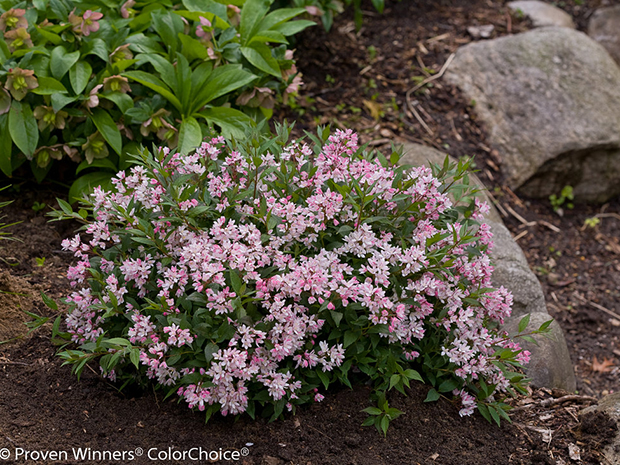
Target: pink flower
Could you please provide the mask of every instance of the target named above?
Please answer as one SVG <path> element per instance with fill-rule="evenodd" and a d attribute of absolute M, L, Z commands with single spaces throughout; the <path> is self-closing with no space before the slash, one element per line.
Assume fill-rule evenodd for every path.
<path fill-rule="evenodd" d="M 4 13 L 0 17 L 0 31 L 5 32 L 8 28 L 9 30 L 28 27 L 28 23 L 25 17 L 26 10 L 22 9 L 10 9 Z"/>
<path fill-rule="evenodd" d="M 136 4 L 135 0 L 127 0 L 121 7 L 121 16 L 126 19 L 127 19 L 135 15 L 135 11 L 131 8 Z"/>
<path fill-rule="evenodd" d="M 82 20 L 81 27 L 81 31 L 84 36 L 88 36 L 92 32 L 98 31 L 100 26 L 98 20 L 104 17 L 102 13 L 90 10 L 86 10 L 83 15 Z"/>

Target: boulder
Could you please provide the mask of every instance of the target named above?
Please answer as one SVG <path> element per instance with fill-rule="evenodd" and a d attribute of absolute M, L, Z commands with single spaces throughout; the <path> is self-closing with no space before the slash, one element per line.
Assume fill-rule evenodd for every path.
<path fill-rule="evenodd" d="M 531 20 L 534 27 L 543 27 L 550 26 L 565 27 L 575 29 L 575 25 L 571 16 L 562 10 L 548 3 L 535 0 L 525 0 L 521 1 L 512 1 L 506 5 L 514 12 L 518 14 L 522 14 Z"/>
<path fill-rule="evenodd" d="M 537 387 L 558 388 L 573 393 L 576 389 L 576 382 L 573 367 L 561 327 L 555 321 L 549 326 L 550 332 L 544 335 L 534 335 L 537 344 L 517 339 L 522 348 L 531 352 L 530 362 L 526 366 L 526 375 L 532 379 L 532 385 Z M 530 316 L 530 321 L 527 331 L 538 329 L 543 323 L 552 319 L 547 312 L 532 312 Z M 504 327 L 511 335 L 518 332 L 518 324 L 522 317 L 513 315 L 505 322 Z"/>
<path fill-rule="evenodd" d="M 620 5 L 608 7 L 597 9 L 589 20 L 587 33 L 592 38 L 604 46 L 615 61 L 620 65 Z"/>
<path fill-rule="evenodd" d="M 528 312 L 531 316 L 530 330 L 537 329 L 543 322 L 551 319 L 547 311 L 542 288 L 537 278 L 530 269 L 522 250 L 512 237 L 490 199 L 485 195 L 487 201 L 492 208 L 485 221 L 491 226 L 495 244 L 491 254 L 491 259 L 494 265 L 493 284 L 498 287 L 503 286 L 513 293 L 513 314 L 504 327 L 510 332 L 515 332 L 521 318 Z M 540 347 L 526 342 L 527 348 L 531 353 L 531 362 L 526 368 L 526 375 L 532 379 L 532 384 L 540 387 L 559 388 L 574 392 L 576 384 L 572 365 L 562 330 L 557 323 L 552 323 L 549 339 L 537 336 L 540 341 Z M 446 155 L 438 150 L 418 144 L 406 143 L 404 147 L 400 163 L 415 166 L 434 164 L 442 165 Z M 477 176 L 471 175 L 472 181 L 481 188 L 486 189 Z"/>
<path fill-rule="evenodd" d="M 620 430 L 620 391 L 609 395 L 602 398 L 597 405 L 590 406 L 578 413 L 582 424 L 590 418 L 590 423 L 595 420 L 597 424 L 597 429 L 600 430 L 601 425 L 606 417 L 612 420 L 611 429 L 616 431 L 615 438 L 601 451 L 605 459 L 604 463 L 611 465 L 620 465 L 620 435 L 616 432 Z M 600 435 L 600 431 L 595 431 L 592 432 Z M 603 418 L 600 417 L 603 413 Z"/>
<path fill-rule="evenodd" d="M 469 100 L 474 101 L 477 116 L 486 126 L 490 143 L 499 151 L 507 184 L 528 196 L 542 198 L 558 193 L 567 185 L 572 186 L 576 201 L 604 202 L 620 193 L 620 69 L 602 46 L 584 34 L 568 28 L 546 27 L 507 37 L 469 44 L 460 48 L 444 78 L 461 89 Z"/>

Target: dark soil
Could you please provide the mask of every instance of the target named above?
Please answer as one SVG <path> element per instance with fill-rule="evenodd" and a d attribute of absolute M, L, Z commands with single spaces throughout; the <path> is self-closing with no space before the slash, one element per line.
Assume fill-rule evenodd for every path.
<path fill-rule="evenodd" d="M 32 334 L 27 334 L 25 311 L 56 318 L 40 297 L 41 290 L 58 301 L 70 290 L 64 275 L 73 258 L 60 250 L 61 239 L 74 235 L 77 223 L 47 223 L 44 215 L 66 191 L 14 181 L 13 204 L 3 209 L 4 222 L 22 221 L 9 229 L 22 242 L 0 241 L 0 342 L 0 372 L 0 449 L 8 447 L 12 458 L 3 463 L 153 463 L 145 454 L 201 448 L 206 451 L 240 451 L 241 463 L 256 464 L 543 464 L 570 463 L 569 446 L 579 448 L 582 463 L 601 463 L 600 451 L 615 435 L 614 424 L 602 416 L 578 417 L 579 410 L 592 403 L 585 398 L 562 402 L 565 393 L 539 389 L 515 402 L 514 423 L 495 427 L 477 415 L 460 419 L 457 406 L 445 401 L 425 404 L 426 387 L 414 384 L 408 396 L 392 395 L 389 403 L 406 413 L 392 423 L 385 439 L 373 428 L 360 426 L 366 415 L 359 411 L 370 404 L 366 386 L 331 392 L 322 403 L 301 410 L 295 415 L 274 423 L 217 417 L 204 424 L 204 416 L 163 397 L 160 392 L 119 391 L 92 371 L 86 370 L 79 381 L 55 356 L 56 348 L 50 343 L 51 323 Z M 449 152 L 453 156 L 474 155 L 481 176 L 499 203 L 506 224 L 518 240 L 543 285 L 549 310 L 564 329 L 576 372 L 579 393 L 597 398 L 617 388 L 620 370 L 620 199 L 599 207 L 579 205 L 559 216 L 547 201 L 534 201 L 520 197 L 502 185 L 501 155 L 491 149 L 470 105 L 457 91 L 438 79 L 415 92 L 408 92 L 421 81 L 439 72 L 456 48 L 474 39 L 467 33 L 467 26 L 494 24 L 493 37 L 528 30 L 527 22 L 509 16 L 502 1 L 482 0 L 423 1 L 405 0 L 400 3 L 388 2 L 384 15 L 376 14 L 369 3 L 365 5 L 364 27 L 356 33 L 350 12 L 337 18 L 329 34 L 316 27 L 299 38 L 296 55 L 306 84 L 295 108 L 279 111 L 275 119 L 297 120 L 296 135 L 315 128 L 317 123 L 353 129 L 375 148 L 388 149 L 390 140 L 425 143 Z M 600 1 L 567 1 L 558 5 L 572 14 L 581 30 Z M 14 461 L 16 447 L 31 451 L 66 451 L 69 458 L 56 461 L 40 458 L 38 462 Z M 72 447 L 100 451 L 126 451 L 126 458 L 74 461 Z M 167 460 L 158 463 L 205 463 L 209 461 Z M 584 220 L 597 217 L 600 223 L 587 227 Z M 31 207 L 46 204 L 45 209 L 35 212 Z M 141 447 L 145 455 L 131 457 Z"/>

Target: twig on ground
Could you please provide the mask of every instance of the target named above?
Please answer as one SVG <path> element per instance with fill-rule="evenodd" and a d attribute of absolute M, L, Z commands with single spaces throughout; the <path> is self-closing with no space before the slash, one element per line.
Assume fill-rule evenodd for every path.
<path fill-rule="evenodd" d="M 524 230 L 512 239 L 516 242 L 521 238 L 525 236 L 529 233 L 529 230 Z"/>
<path fill-rule="evenodd" d="M 412 88 L 407 91 L 406 96 L 407 103 L 409 104 L 411 94 L 427 84 L 432 81 L 438 79 L 443 76 L 443 75 L 451 63 L 455 56 L 455 53 L 452 53 L 448 58 L 443 66 L 440 71 L 436 74 L 425 79 L 421 82 Z"/>
<path fill-rule="evenodd" d="M 411 112 L 428 133 L 429 135 L 434 136 L 433 132 L 427 124 L 421 117 L 418 113 L 409 99 L 407 101 L 408 107 Z"/>
<path fill-rule="evenodd" d="M 519 411 L 531 408 L 538 407 L 547 407 L 558 404 L 566 402 L 598 402 L 598 399 L 596 397 L 581 395 L 567 395 L 557 398 L 551 398 L 543 400 L 533 403 L 513 408 L 511 412 Z"/>
<path fill-rule="evenodd" d="M 505 206 L 506 210 L 512 214 L 516 219 L 526 226 L 532 226 L 537 224 L 535 221 L 531 222 L 529 222 L 524 218 L 508 205 Z"/>
<path fill-rule="evenodd" d="M 559 228 L 552 224 L 546 221 L 542 220 L 540 220 L 539 223 L 547 227 L 553 231 L 557 233 L 560 233 L 561 231 Z"/>
<path fill-rule="evenodd" d="M 612 217 L 616 219 L 620 220 L 620 214 L 612 213 L 598 213 L 600 214 L 596 214 L 595 217 L 602 218 L 608 217 Z"/>
<path fill-rule="evenodd" d="M 589 300 L 575 292 L 574 294 L 577 298 L 585 303 L 586 303 L 595 308 L 600 310 L 617 319 L 620 320 L 620 315 L 596 303 Z"/>
<path fill-rule="evenodd" d="M 490 199 L 494 205 L 500 212 L 504 217 L 507 217 L 508 215 L 507 211 L 504 208 L 491 193 L 488 189 L 485 192 L 486 194 Z"/>

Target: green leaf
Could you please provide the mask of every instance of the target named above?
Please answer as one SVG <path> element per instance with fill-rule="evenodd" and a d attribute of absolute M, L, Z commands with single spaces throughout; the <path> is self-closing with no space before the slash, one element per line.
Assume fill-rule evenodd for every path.
<path fill-rule="evenodd" d="M 215 68 L 208 77 L 198 94 L 193 98 L 194 102 L 192 112 L 197 111 L 211 101 L 248 84 L 258 77 L 244 70 L 241 65 L 232 65 L 228 64 Z"/>
<path fill-rule="evenodd" d="M 279 8 L 269 13 L 260 23 L 258 29 L 261 34 L 265 31 L 271 29 L 275 26 L 282 23 L 286 22 L 295 17 L 306 12 L 305 8 Z"/>
<path fill-rule="evenodd" d="M 50 77 L 40 76 L 38 79 L 39 86 L 36 88 L 31 90 L 32 93 L 40 95 L 52 95 L 58 93 L 67 93 L 67 90 L 62 83 L 55 79 Z"/>
<path fill-rule="evenodd" d="M 379 13 L 383 13 L 384 9 L 384 0 L 372 0 L 372 3 L 375 8 Z"/>
<path fill-rule="evenodd" d="M 242 54 L 251 64 L 267 74 L 270 74 L 281 79 L 281 72 L 277 60 L 272 55 L 270 47 L 263 43 L 252 43 L 247 46 L 240 48 Z"/>
<path fill-rule="evenodd" d="M 126 40 L 126 43 L 130 44 L 130 49 L 135 52 L 142 53 L 165 53 L 158 41 L 153 38 L 148 37 L 141 33 L 140 33 L 129 36 Z"/>
<path fill-rule="evenodd" d="M 39 33 L 45 39 L 55 45 L 60 45 L 63 41 L 61 37 L 61 36 L 50 31 L 45 28 L 42 28 L 37 25 L 36 28 Z"/>
<path fill-rule="evenodd" d="M 296 34 L 311 26 L 315 26 L 317 24 L 313 21 L 305 20 L 297 20 L 295 21 L 289 22 L 275 26 L 271 30 L 279 32 L 285 36 L 291 36 Z"/>
<path fill-rule="evenodd" d="M 411 380 L 416 380 L 421 382 L 425 382 L 424 381 L 421 375 L 415 370 L 411 369 L 407 369 L 404 373 L 410 381 Z"/>
<path fill-rule="evenodd" d="M 520 333 L 524 332 L 527 327 L 529 324 L 531 315 L 530 314 L 526 314 L 519 322 L 518 327 L 518 332 Z"/>
<path fill-rule="evenodd" d="M 481 414 L 488 422 L 492 421 L 487 405 L 486 405 L 482 403 L 478 403 L 477 406 L 478 410 Z"/>
<path fill-rule="evenodd" d="M 6 176 L 11 177 L 13 168 L 11 163 L 12 139 L 9 130 L 9 115 L 0 115 L 0 169 Z"/>
<path fill-rule="evenodd" d="M 51 51 L 50 69 L 54 77 L 60 80 L 79 59 L 80 57 L 80 52 L 76 51 L 69 53 L 64 46 L 57 46 Z"/>
<path fill-rule="evenodd" d="M 245 134 L 245 129 L 249 126 L 253 124 L 253 120 L 248 116 L 238 110 L 224 107 L 207 108 L 196 115 L 201 116 L 211 123 L 216 124 L 221 128 L 223 136 L 227 138 L 233 137 L 238 138 L 243 138 Z"/>
<path fill-rule="evenodd" d="M 105 62 L 108 62 L 109 56 L 109 51 L 105 42 L 101 39 L 98 38 L 87 41 L 84 41 L 84 45 L 83 45 L 81 50 L 84 55 L 94 55 L 98 57 Z"/>
<path fill-rule="evenodd" d="M 328 389 L 329 385 L 329 378 L 328 374 L 324 372 L 320 369 L 318 369 L 315 371 L 317 374 L 317 375 L 322 382 L 326 390 Z"/>
<path fill-rule="evenodd" d="M 141 62 L 146 61 L 150 63 L 160 75 L 163 82 L 176 94 L 178 94 L 178 85 L 174 67 L 170 61 L 162 56 L 157 54 L 142 54 L 137 56 Z"/>
<path fill-rule="evenodd" d="M 226 5 L 210 0 L 183 0 L 182 2 L 185 7 L 190 11 L 197 12 L 209 12 L 221 18 L 226 18 L 227 16 Z"/>
<path fill-rule="evenodd" d="M 111 181 L 113 174 L 108 172 L 93 172 L 80 177 L 73 183 L 69 191 L 68 199 L 72 203 L 82 200 L 84 195 L 88 195 L 92 193 L 95 187 L 100 186 L 105 190 L 109 191 L 113 188 Z"/>
<path fill-rule="evenodd" d="M 343 317 L 343 314 L 344 313 L 333 310 L 329 312 L 330 313 L 334 321 L 336 327 L 339 326 L 340 323 Z"/>
<path fill-rule="evenodd" d="M 68 96 L 61 93 L 56 93 L 51 95 L 52 106 L 55 112 L 58 112 L 68 104 L 75 101 L 79 98 L 75 96 Z"/>
<path fill-rule="evenodd" d="M 440 394 L 434 389 L 431 389 L 428 393 L 426 399 L 425 398 L 424 402 L 432 402 L 436 401 L 440 398 Z"/>
<path fill-rule="evenodd" d="M 82 93 L 90 80 L 92 72 L 92 67 L 88 62 L 84 61 L 79 61 L 72 66 L 69 72 L 70 79 L 71 85 L 74 91 L 78 95 Z"/>
<path fill-rule="evenodd" d="M 343 346 L 345 348 L 349 347 L 352 344 L 358 340 L 359 336 L 359 335 L 349 330 L 344 333 Z"/>
<path fill-rule="evenodd" d="M 116 153 L 120 155 L 122 151 L 122 138 L 119 130 L 114 121 L 107 111 L 100 108 L 94 108 L 91 118 L 95 125 L 106 141 L 112 147 Z"/>
<path fill-rule="evenodd" d="M 249 44 L 258 43 L 266 43 L 268 42 L 273 43 L 288 44 L 287 40 L 283 34 L 277 31 L 261 31 L 249 41 Z"/>
<path fill-rule="evenodd" d="M 130 352 L 130 359 L 134 366 L 138 369 L 139 369 L 139 364 L 140 358 L 139 360 L 140 354 L 140 350 L 137 348 L 133 348 Z"/>
<path fill-rule="evenodd" d="M 124 93 L 120 92 L 109 92 L 111 93 L 101 94 L 100 96 L 115 103 L 124 115 L 129 109 L 133 108 L 134 104 L 133 99 L 128 95 Z"/>
<path fill-rule="evenodd" d="M 43 301 L 46 306 L 55 311 L 58 311 L 58 306 L 56 302 L 45 294 L 45 293 L 41 291 L 40 294 Z"/>
<path fill-rule="evenodd" d="M 393 374 L 390 379 L 389 390 L 390 390 L 397 384 L 401 381 L 401 375 L 397 374 Z"/>
<path fill-rule="evenodd" d="M 180 16 L 174 14 L 169 11 L 164 13 L 156 12 L 151 13 L 153 27 L 168 48 L 169 52 L 173 53 L 177 51 L 178 44 L 177 40 L 178 34 L 184 32 L 184 23 Z"/>
<path fill-rule="evenodd" d="M 213 343 L 208 343 L 204 350 L 205 357 L 207 362 L 210 362 L 213 358 L 214 354 L 218 352 L 219 351 L 219 347 L 217 345 Z"/>
<path fill-rule="evenodd" d="M 442 393 L 446 392 L 450 392 L 454 390 L 457 386 L 457 384 L 454 380 L 450 379 L 446 380 L 441 383 L 438 389 L 438 391 Z"/>
<path fill-rule="evenodd" d="M 241 9 L 240 24 L 239 30 L 241 37 L 242 43 L 245 43 L 255 35 L 258 30 L 260 23 L 267 13 L 273 0 L 247 0 Z"/>
<path fill-rule="evenodd" d="M 106 168 L 111 170 L 115 173 L 119 171 L 114 163 L 108 158 L 97 159 L 93 160 L 93 162 L 89 164 L 87 160 L 83 160 L 78 167 L 75 174 L 77 175 L 85 169 L 94 168 Z"/>
<path fill-rule="evenodd" d="M 127 77 L 153 90 L 165 98 L 176 107 L 179 112 L 182 112 L 182 106 L 179 100 L 161 80 L 149 73 L 138 71 L 129 71 L 122 74 L 122 76 Z"/>
<path fill-rule="evenodd" d="M 490 415 L 499 427 L 501 422 L 501 421 L 497 411 L 495 407 L 491 405 L 489 405 L 488 408 Z"/>
<path fill-rule="evenodd" d="M 13 99 L 8 120 L 9 132 L 16 146 L 25 154 L 28 159 L 31 159 L 37 147 L 39 136 L 38 127 L 31 108 L 29 104 L 19 102 Z"/>
<path fill-rule="evenodd" d="M 192 117 L 183 118 L 179 132 L 178 149 L 181 154 L 184 155 L 201 145 L 203 138 L 200 126 L 196 119 Z"/>
<path fill-rule="evenodd" d="M 376 407 L 371 407 L 373 406 L 369 407 L 368 407 L 362 410 L 362 412 L 368 413 L 370 415 L 380 415 L 384 412 L 382 410 Z"/>
<path fill-rule="evenodd" d="M 4 40 L 0 39 L 0 62 L 5 62 L 9 60 L 9 59 L 12 55 L 8 46 Z"/>
<path fill-rule="evenodd" d="M 180 33 L 178 36 L 182 44 L 182 53 L 186 56 L 188 60 L 192 61 L 197 59 L 202 60 L 208 59 L 208 55 L 207 48 L 199 41 L 187 35 Z"/>

